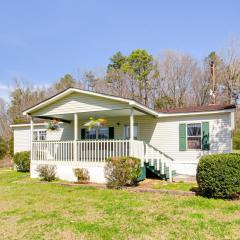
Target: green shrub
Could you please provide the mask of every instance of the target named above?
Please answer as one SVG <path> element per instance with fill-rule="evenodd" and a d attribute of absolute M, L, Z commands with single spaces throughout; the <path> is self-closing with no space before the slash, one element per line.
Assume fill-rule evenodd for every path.
<path fill-rule="evenodd" d="M 25 151 L 23 152 L 19 152 L 15 154 L 13 160 L 15 164 L 17 171 L 25 172 L 29 172 L 30 170 L 30 153 L 29 151 Z"/>
<path fill-rule="evenodd" d="M 0 160 L 4 158 L 8 151 L 8 147 L 6 141 L 2 138 L 0 138 Z"/>
<path fill-rule="evenodd" d="M 79 183 L 83 183 L 88 182 L 90 178 L 88 170 L 84 168 L 76 168 L 78 169 L 73 169 L 74 174 L 77 179 L 77 180 Z"/>
<path fill-rule="evenodd" d="M 38 166 L 36 170 L 39 174 L 39 176 L 42 180 L 50 182 L 51 181 L 55 180 L 56 178 L 56 166 L 54 165 L 49 165 L 46 164 L 42 165 L 38 165 Z"/>
<path fill-rule="evenodd" d="M 197 180 L 199 188 L 200 194 L 207 197 L 218 198 L 235 198 L 239 196 L 240 192 L 240 154 L 215 154 L 213 155 L 207 155 L 202 157 L 199 162 L 197 170 Z"/>
<path fill-rule="evenodd" d="M 233 135 L 233 149 L 236 150 L 240 150 L 240 132 L 238 131 L 239 132 L 235 132 Z"/>
<path fill-rule="evenodd" d="M 14 157 L 14 140 L 12 135 L 8 142 L 8 147 L 10 156 L 13 157 Z"/>
<path fill-rule="evenodd" d="M 109 158 L 106 160 L 105 171 L 105 176 L 107 180 L 107 187 L 111 188 L 115 188 L 117 189 L 127 185 L 135 185 L 137 182 L 137 178 L 140 176 L 141 172 L 141 160 L 133 157 L 115 157 L 113 158 Z"/>

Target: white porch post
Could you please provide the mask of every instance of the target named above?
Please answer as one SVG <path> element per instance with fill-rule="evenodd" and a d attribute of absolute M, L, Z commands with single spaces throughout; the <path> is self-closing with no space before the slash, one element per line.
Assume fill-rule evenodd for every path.
<path fill-rule="evenodd" d="M 33 126 L 34 122 L 33 124 L 33 118 L 34 117 L 30 116 L 30 158 L 32 162 L 33 158 L 33 136 L 34 124 Z"/>
<path fill-rule="evenodd" d="M 76 164 L 77 160 L 77 156 L 78 158 L 77 153 L 77 149 L 78 133 L 78 114 L 76 113 L 74 113 L 74 161 Z"/>
<path fill-rule="evenodd" d="M 133 149 L 134 132 L 134 113 L 133 108 L 131 108 L 130 113 L 130 155 L 132 156 L 134 152 Z"/>

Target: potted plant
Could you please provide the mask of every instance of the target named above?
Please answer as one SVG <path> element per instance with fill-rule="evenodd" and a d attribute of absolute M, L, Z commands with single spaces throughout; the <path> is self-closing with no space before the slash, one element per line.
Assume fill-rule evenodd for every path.
<path fill-rule="evenodd" d="M 107 124 L 107 120 L 103 118 L 94 119 L 93 117 L 90 117 L 88 123 L 87 121 L 84 125 L 86 128 L 87 126 L 90 131 L 92 128 L 98 128 L 106 125 Z"/>
<path fill-rule="evenodd" d="M 52 120 L 48 122 L 47 125 L 47 129 L 53 131 L 58 130 L 60 126 L 59 123 L 59 121 L 57 120 Z"/>

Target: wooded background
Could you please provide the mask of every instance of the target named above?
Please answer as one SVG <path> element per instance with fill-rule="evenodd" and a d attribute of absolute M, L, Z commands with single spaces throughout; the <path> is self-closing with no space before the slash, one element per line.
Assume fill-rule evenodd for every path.
<path fill-rule="evenodd" d="M 124 55 L 120 52 L 116 52 L 109 60 L 109 63 L 104 74 L 100 74 L 98 71 L 90 70 L 86 71 L 81 74 L 72 74 L 68 73 L 49 87 L 36 87 L 32 84 L 19 77 L 12 81 L 10 92 L 10 101 L 8 102 L 0 98 L 0 148 L 7 146 L 11 139 L 12 135 L 9 125 L 12 123 L 22 123 L 28 120 L 22 114 L 23 110 L 69 87 L 75 87 L 92 91 L 130 98 L 158 111 L 162 109 L 166 109 L 196 105 L 196 106 L 212 104 L 212 97 L 210 93 L 212 88 L 211 62 L 214 62 L 216 70 L 216 104 L 238 104 L 240 93 L 240 43 L 239 39 L 234 39 L 229 42 L 222 51 L 216 52 L 211 52 L 202 60 L 198 60 L 190 55 L 169 50 L 164 52 L 157 57 L 155 57 L 145 50 L 141 49 L 134 50 L 128 55 Z M 240 137 L 237 137 L 240 128 L 239 115 L 237 112 L 236 117 L 235 147 L 240 149 Z"/>

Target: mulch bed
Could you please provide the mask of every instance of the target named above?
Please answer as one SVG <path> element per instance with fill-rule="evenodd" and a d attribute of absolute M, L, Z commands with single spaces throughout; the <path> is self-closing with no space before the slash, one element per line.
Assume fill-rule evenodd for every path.
<path fill-rule="evenodd" d="M 166 194 L 182 196 L 193 196 L 197 195 L 196 192 L 186 191 L 176 190 L 158 189 L 154 189 L 146 187 L 140 186 L 137 186 L 133 187 L 125 187 L 122 189 L 127 190 L 133 192 L 148 192 L 155 193 Z M 99 189 L 105 189 L 107 188 L 105 184 L 91 183 L 55 183 L 64 186 L 70 186 L 74 187 L 81 186 L 88 186 L 95 187 Z"/>

